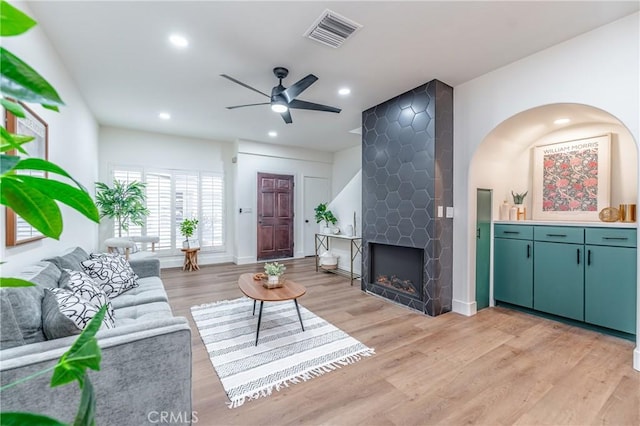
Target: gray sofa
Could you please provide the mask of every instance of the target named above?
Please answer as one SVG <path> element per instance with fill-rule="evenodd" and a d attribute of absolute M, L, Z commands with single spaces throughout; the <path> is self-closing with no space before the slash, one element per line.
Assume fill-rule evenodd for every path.
<path fill-rule="evenodd" d="M 96 425 L 131 425 L 156 424 L 162 415 L 173 420 L 172 424 L 190 424 L 192 407 L 191 394 L 191 331 L 185 318 L 173 316 L 161 279 L 158 259 L 149 258 L 130 262 L 139 279 L 139 286 L 111 299 L 115 314 L 115 328 L 99 330 L 97 337 L 102 353 L 101 371 L 91 371 L 90 376 L 96 395 Z M 47 341 L 43 332 L 41 304 L 44 296 L 44 287 L 58 287 L 62 275 L 61 268 L 82 270 L 80 262 L 90 256 L 80 248 L 75 248 L 64 255 L 39 262 L 25 269 L 19 276 L 36 283 L 36 287 L 0 290 L 0 323 L 1 327 L 0 378 L 2 386 L 54 365 L 62 354 L 70 347 L 77 335 Z M 76 383 L 54 388 L 49 387 L 51 372 L 3 391 L 1 397 L 3 411 L 26 411 L 48 415 L 65 422 L 72 422 L 80 399 L 80 393 Z"/>

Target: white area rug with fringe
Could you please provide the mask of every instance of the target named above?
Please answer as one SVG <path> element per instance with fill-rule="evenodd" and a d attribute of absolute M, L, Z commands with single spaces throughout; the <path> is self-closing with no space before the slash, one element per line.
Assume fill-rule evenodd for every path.
<path fill-rule="evenodd" d="M 191 307 L 191 312 L 215 370 L 230 400 L 228 404 L 231 409 L 240 406 L 247 400 L 267 396 L 283 387 L 313 378 L 360 360 L 364 356 L 374 355 L 374 349 L 368 347 L 305 308 L 299 305 L 305 332 L 302 331 L 293 301 L 277 302 L 264 302 L 258 345 L 254 347 L 258 317 L 259 301 L 256 305 L 256 314 L 252 315 L 253 299 L 243 298 Z"/>

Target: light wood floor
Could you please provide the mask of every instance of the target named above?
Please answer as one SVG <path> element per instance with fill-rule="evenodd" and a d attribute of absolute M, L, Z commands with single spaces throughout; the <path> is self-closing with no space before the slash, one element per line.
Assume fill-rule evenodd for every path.
<path fill-rule="evenodd" d="M 306 286 L 309 292 L 299 300 L 301 304 L 375 350 L 376 355 L 309 381 L 291 386 L 266 398 L 250 401 L 235 409 L 226 408 L 227 398 L 211 364 L 189 312 L 190 306 L 242 296 L 236 282 L 240 273 L 260 271 L 260 265 L 241 266 L 231 265 L 202 266 L 200 271 L 187 272 L 177 269 L 163 270 L 163 277 L 174 313 L 189 318 L 193 332 L 193 406 L 201 425 L 282 425 L 286 424 L 367 425 L 455 425 L 472 424 L 495 425 L 511 424 L 582 425 L 596 424 L 617 425 L 640 425 L 640 373 L 632 369 L 632 342 L 501 308 L 484 309 L 472 318 L 450 313 L 434 318 L 416 313 L 360 291 L 355 282 L 353 288 L 345 278 L 324 272 L 316 273 L 312 258 L 287 262 L 287 276 Z"/>

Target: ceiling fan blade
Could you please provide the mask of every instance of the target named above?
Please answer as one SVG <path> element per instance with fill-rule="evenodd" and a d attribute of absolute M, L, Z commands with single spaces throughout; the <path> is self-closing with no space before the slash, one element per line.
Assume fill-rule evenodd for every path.
<path fill-rule="evenodd" d="M 310 74 L 305 77 L 294 84 L 282 92 L 288 103 L 292 101 L 301 93 L 305 90 L 319 78 L 314 75 Z"/>
<path fill-rule="evenodd" d="M 285 123 L 290 124 L 292 123 L 292 119 L 291 114 L 289 110 L 286 111 L 281 113 L 281 115 Z"/>
<path fill-rule="evenodd" d="M 270 96 L 261 91 L 250 86 L 225 74 L 220 74 L 220 76 L 225 78 L 233 82 L 242 86 L 258 93 L 264 96 L 269 97 L 271 97 Z"/>
<path fill-rule="evenodd" d="M 264 102 L 266 103 L 260 103 L 250 104 L 231 106 L 225 108 L 227 109 L 233 109 L 245 107 L 263 105 L 268 105 L 271 103 L 269 102 Z"/>
<path fill-rule="evenodd" d="M 297 109 L 301 109 L 321 111 L 327 112 L 340 113 L 342 109 L 338 108 L 324 105 L 310 102 L 301 100 L 293 100 L 288 104 L 290 108 Z"/>

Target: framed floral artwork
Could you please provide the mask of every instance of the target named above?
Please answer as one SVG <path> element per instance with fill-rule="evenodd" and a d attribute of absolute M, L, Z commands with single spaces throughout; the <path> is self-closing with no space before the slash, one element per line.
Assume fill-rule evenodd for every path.
<path fill-rule="evenodd" d="M 533 197 L 532 216 L 533 220 L 599 221 L 598 215 L 600 210 L 610 205 L 610 151 L 611 135 L 607 134 L 583 139 L 533 147 Z"/>

